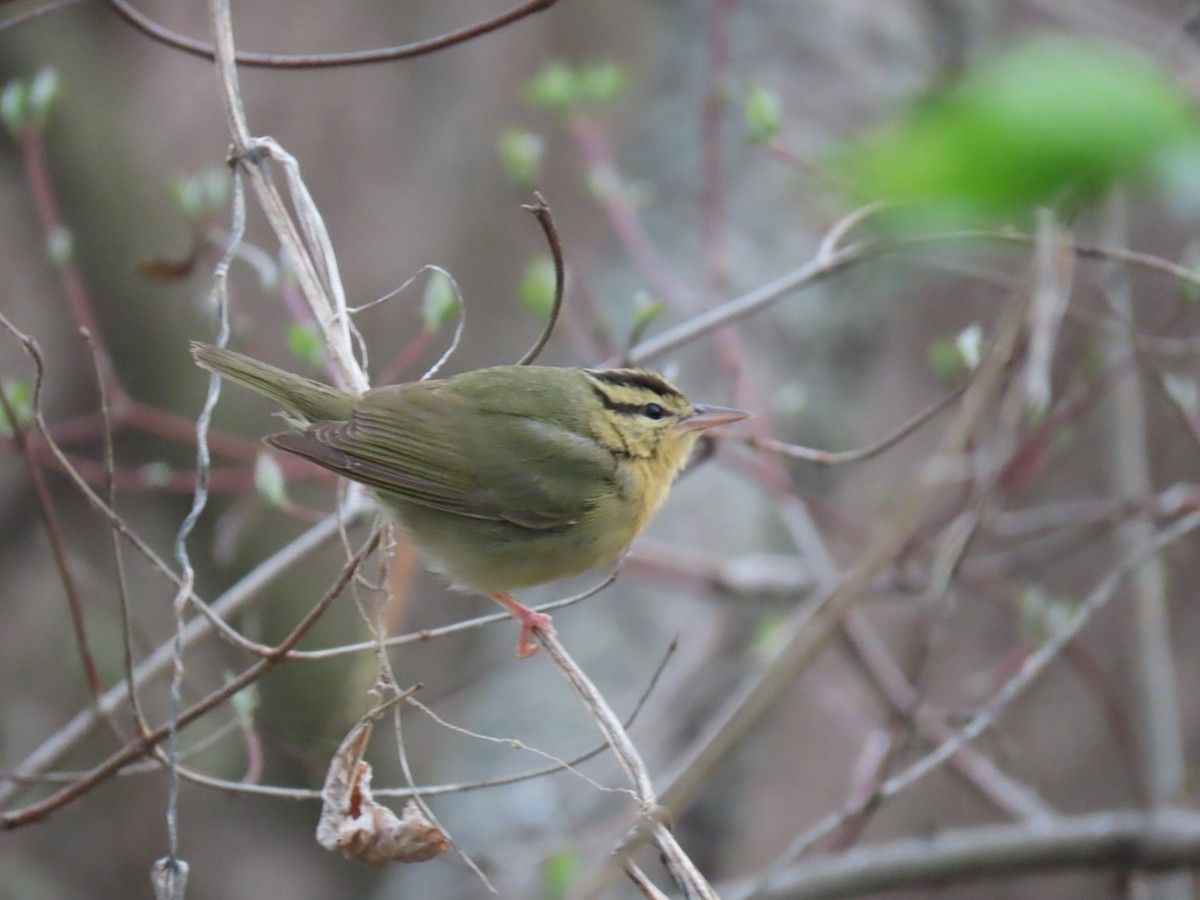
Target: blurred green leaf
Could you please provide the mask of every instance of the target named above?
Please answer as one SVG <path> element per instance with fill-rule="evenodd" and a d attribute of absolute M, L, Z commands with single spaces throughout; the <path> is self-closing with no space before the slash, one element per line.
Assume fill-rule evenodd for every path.
<path fill-rule="evenodd" d="M 556 278 L 553 260 L 549 255 L 543 255 L 532 260 L 527 266 L 519 284 L 518 291 L 522 305 L 539 317 L 548 318 L 552 311 L 556 288 Z"/>
<path fill-rule="evenodd" d="M 770 396 L 771 411 L 782 419 L 794 419 L 806 413 L 811 405 L 811 392 L 802 381 L 783 381 L 776 386 Z"/>
<path fill-rule="evenodd" d="M 843 150 L 835 164 L 863 197 L 908 203 L 913 214 L 953 215 L 966 214 L 1005 215 L 1047 203 L 1095 199 L 1119 181 L 1148 175 L 1167 151 L 1200 140 L 1200 124 L 1185 94 L 1151 63 L 1122 48 L 1063 38 L 1044 38 L 1028 41 L 968 72 L 959 83 L 916 107 L 903 121 L 868 136 Z"/>
<path fill-rule="evenodd" d="M 527 103 L 550 112 L 562 114 L 569 111 L 576 101 L 576 84 L 574 72 L 562 62 L 552 62 L 543 67 L 536 77 L 522 87 L 522 95 Z"/>
<path fill-rule="evenodd" d="M 1065 601 L 1053 598 L 1041 586 L 1028 586 L 1021 593 L 1018 605 L 1017 623 L 1019 632 L 1028 640 L 1040 643 L 1065 628 L 1073 613 L 1073 607 Z"/>
<path fill-rule="evenodd" d="M 287 333 L 287 343 L 291 353 L 311 366 L 319 366 L 322 360 L 324 344 L 321 334 L 315 323 L 305 323 L 293 322 L 288 324 Z"/>
<path fill-rule="evenodd" d="M 185 218 L 193 221 L 222 208 L 226 202 L 229 194 L 230 182 L 229 171 L 223 167 L 211 166 L 194 173 L 176 179 L 172 187 L 175 198 Z"/>
<path fill-rule="evenodd" d="M 609 105 L 619 99 L 628 86 L 629 78 L 624 70 L 612 63 L 597 63 L 574 69 L 560 62 L 546 64 L 536 77 L 523 87 L 522 95 L 526 102 L 534 106 L 556 114 L 566 114 L 576 112 L 585 107 L 596 107 Z"/>
<path fill-rule="evenodd" d="M 459 300 L 452 282 L 446 274 L 435 269 L 431 273 L 425 287 L 422 303 L 422 316 L 426 330 L 437 331 L 457 314 L 459 307 Z"/>
<path fill-rule="evenodd" d="M 252 683 L 236 693 L 230 698 L 235 714 L 244 726 L 248 726 L 252 724 L 255 711 L 259 705 L 260 697 L 257 684 Z M 226 684 L 233 680 L 234 675 L 230 672 L 225 672 L 223 679 Z"/>
<path fill-rule="evenodd" d="M 228 200 L 231 184 L 231 174 L 228 166 L 209 166 L 201 171 L 196 178 L 200 184 L 204 210 L 213 211 L 221 209 Z"/>
<path fill-rule="evenodd" d="M 32 397 L 32 389 L 28 382 L 17 379 L 0 379 L 0 388 L 12 409 L 18 425 L 23 428 L 28 426 L 33 420 Z M 9 418 L 5 407 L 0 404 L 0 435 L 11 436 L 13 431 L 13 423 Z"/>
<path fill-rule="evenodd" d="M 182 213 L 186 219 L 193 220 L 199 216 L 204 208 L 203 190 L 199 180 L 192 176 L 178 178 L 173 182 L 172 191 Z"/>
<path fill-rule="evenodd" d="M 270 505 L 281 508 L 288 505 L 286 493 L 286 483 L 281 467 L 274 457 L 266 453 L 260 453 L 256 458 L 254 474 L 254 482 L 257 491 Z"/>
<path fill-rule="evenodd" d="M 40 127 L 44 124 L 53 106 L 60 94 L 60 80 L 56 70 L 50 66 L 39 71 L 29 86 L 28 97 L 28 113 L 33 122 Z"/>
<path fill-rule="evenodd" d="M 655 298 L 645 291 L 637 291 L 633 299 L 633 326 L 632 330 L 634 334 L 640 335 L 662 315 L 666 308 L 663 302 Z"/>
<path fill-rule="evenodd" d="M 164 487 L 168 485 L 173 471 L 168 463 L 161 461 L 156 461 L 142 465 L 139 470 L 139 478 L 147 487 Z"/>
<path fill-rule="evenodd" d="M 520 187 L 532 187 L 538 181 L 544 148 L 544 143 L 539 135 L 514 127 L 508 127 L 501 133 L 498 143 L 498 152 L 507 175 Z"/>
<path fill-rule="evenodd" d="M 779 649 L 783 641 L 787 623 L 785 617 L 775 614 L 770 614 L 759 619 L 750 642 L 750 648 L 752 655 L 760 661 L 771 659 Z"/>
<path fill-rule="evenodd" d="M 59 225 L 50 232 L 46 240 L 47 255 L 53 264 L 60 267 L 70 262 L 73 256 L 74 246 L 73 234 L 70 229 L 63 225 Z"/>
<path fill-rule="evenodd" d="M 577 102 L 597 106 L 610 105 L 620 98 L 628 87 L 629 77 L 623 69 L 611 63 L 600 63 L 581 68 L 576 77 L 576 92 Z"/>
<path fill-rule="evenodd" d="M 0 120 L 13 137 L 17 137 L 26 124 L 28 107 L 28 87 L 26 83 L 20 80 L 12 80 L 5 85 L 3 92 L 0 92 Z"/>
<path fill-rule="evenodd" d="M 963 363 L 967 370 L 973 371 L 978 367 L 982 354 L 982 327 L 977 323 L 973 323 L 960 331 L 955 338 L 955 345 L 960 354 Z"/>
<path fill-rule="evenodd" d="M 564 850 L 548 858 L 542 863 L 541 876 L 542 895 L 545 900 L 561 900 L 566 897 L 572 882 L 580 868 L 580 859 L 577 852 L 570 850 Z"/>
<path fill-rule="evenodd" d="M 777 134 L 781 120 L 781 102 L 777 93 L 757 84 L 750 86 L 744 105 L 744 116 L 746 127 L 746 138 L 750 143 L 764 145 L 773 140 Z"/>

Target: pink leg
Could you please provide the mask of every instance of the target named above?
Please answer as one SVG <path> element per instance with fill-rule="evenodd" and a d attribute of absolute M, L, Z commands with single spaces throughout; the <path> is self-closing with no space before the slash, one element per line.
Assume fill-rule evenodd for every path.
<path fill-rule="evenodd" d="M 534 612 L 505 593 L 492 594 L 492 599 L 500 603 L 520 624 L 520 631 L 517 648 L 517 657 L 526 658 L 535 655 L 540 649 L 533 633 L 535 628 L 553 637 L 556 633 L 551 617 L 546 614 Z"/>

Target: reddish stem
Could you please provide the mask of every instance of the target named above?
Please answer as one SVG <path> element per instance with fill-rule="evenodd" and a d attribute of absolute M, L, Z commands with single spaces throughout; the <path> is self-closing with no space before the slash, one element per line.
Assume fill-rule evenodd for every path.
<path fill-rule="evenodd" d="M 702 108 L 701 140 L 702 216 L 702 244 L 704 248 L 707 282 L 710 290 L 720 290 L 728 284 L 728 259 L 724 240 L 725 202 L 724 156 L 722 143 L 724 131 L 725 86 L 730 60 L 730 24 L 737 0 L 714 0 L 708 39 L 708 88 Z"/>
<path fill-rule="evenodd" d="M 31 125 L 21 129 L 19 140 L 26 176 L 45 242 L 47 246 L 54 235 L 65 229 L 45 154 L 45 146 L 41 128 Z M 115 402 L 124 395 L 124 390 L 117 380 L 108 350 L 95 318 L 92 304 L 81 273 L 72 257 L 57 263 L 65 294 L 76 326 L 89 332 L 94 342 L 101 375 Z"/>
<path fill-rule="evenodd" d="M 26 438 L 26 434 L 4 390 L 0 388 L 0 404 L 10 424 L 14 441 L 24 457 L 38 500 L 39 511 L 46 529 L 68 602 L 68 607 L 79 655 L 89 689 L 98 704 L 104 691 L 90 647 L 82 609 L 82 602 L 68 564 L 63 536 L 51 495 L 46 483 L 40 466 Z"/>
<path fill-rule="evenodd" d="M 582 115 L 574 115 L 568 120 L 567 127 L 576 144 L 590 175 L 604 187 L 596 193 L 609 219 L 610 226 L 630 257 L 635 268 L 656 296 L 676 311 L 685 311 L 695 306 L 693 293 L 672 274 L 658 253 L 628 197 L 617 186 L 618 177 L 611 146 L 605 133 L 594 120 Z"/>

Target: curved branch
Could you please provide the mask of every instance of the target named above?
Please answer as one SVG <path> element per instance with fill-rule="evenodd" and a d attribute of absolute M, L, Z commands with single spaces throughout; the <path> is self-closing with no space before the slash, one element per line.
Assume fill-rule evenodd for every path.
<path fill-rule="evenodd" d="M 555 5 L 558 0 L 528 0 L 497 16 L 456 31 L 414 43 L 347 53 L 283 55 L 247 52 L 238 52 L 235 57 L 236 64 L 249 67 L 288 69 L 332 68 L 407 59 L 439 51 L 474 39 Z M 212 45 L 177 33 L 159 24 L 123 0 L 104 0 L 119 17 L 153 40 L 191 55 L 211 60 L 216 56 Z"/>
<path fill-rule="evenodd" d="M 555 272 L 555 295 L 548 320 L 539 338 L 526 354 L 516 364 L 522 366 L 532 364 L 540 354 L 551 337 L 561 311 L 565 288 L 565 268 L 561 243 L 549 207 L 540 193 L 534 192 L 535 203 L 522 206 L 534 216 L 543 230 L 551 251 Z"/>

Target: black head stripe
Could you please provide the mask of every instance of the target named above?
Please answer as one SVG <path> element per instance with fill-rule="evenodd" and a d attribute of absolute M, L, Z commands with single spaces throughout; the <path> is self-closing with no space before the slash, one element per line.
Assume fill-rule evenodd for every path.
<path fill-rule="evenodd" d="M 682 399 L 682 394 L 657 374 L 644 370 L 622 369 L 614 370 L 589 370 L 589 374 L 599 381 L 615 386 L 641 388 L 652 392 L 661 397 Z"/>
<path fill-rule="evenodd" d="M 606 409 L 617 412 L 632 415 L 640 412 L 642 408 L 642 404 L 625 403 L 614 401 L 604 390 L 597 386 L 592 387 L 593 392 Z"/>

